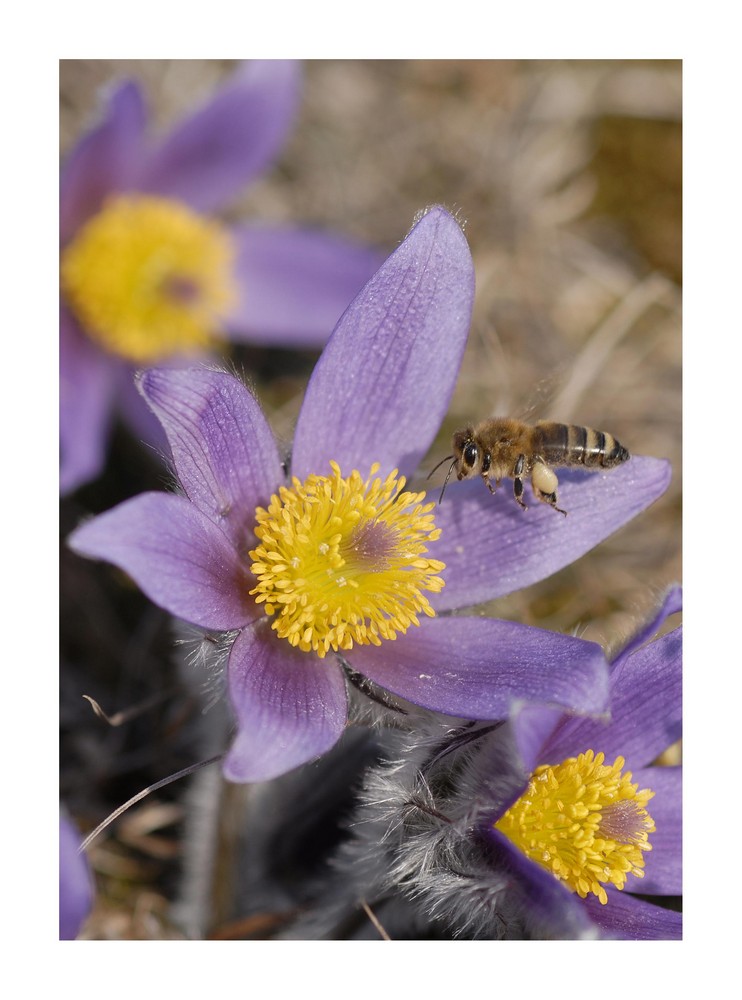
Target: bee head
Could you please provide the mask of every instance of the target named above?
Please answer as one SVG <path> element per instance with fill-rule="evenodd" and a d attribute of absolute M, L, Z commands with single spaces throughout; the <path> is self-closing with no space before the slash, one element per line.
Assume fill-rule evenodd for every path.
<path fill-rule="evenodd" d="M 439 503 L 441 502 L 447 485 L 455 468 L 458 481 L 478 473 L 482 467 L 482 451 L 475 442 L 473 429 L 469 427 L 465 430 L 456 432 L 453 437 L 453 448 L 454 454 L 445 458 L 429 473 L 428 478 L 445 462 L 451 460 L 451 464 L 442 487 Z"/>
<path fill-rule="evenodd" d="M 456 466 L 458 481 L 477 474 L 481 471 L 482 463 L 482 450 L 476 442 L 472 428 L 468 428 L 455 433 L 453 437 L 453 448 Z"/>

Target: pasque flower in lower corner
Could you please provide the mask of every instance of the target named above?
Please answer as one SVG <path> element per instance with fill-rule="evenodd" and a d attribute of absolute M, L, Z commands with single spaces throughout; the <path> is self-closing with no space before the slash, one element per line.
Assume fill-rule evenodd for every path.
<path fill-rule="evenodd" d="M 513 730 L 520 758 L 529 778 L 515 801 L 502 800 L 486 829 L 496 861 L 519 872 L 525 896 L 537 901 L 540 925 L 558 929 L 560 921 L 574 927 L 576 936 L 587 936 L 595 929 L 600 936 L 633 939 L 679 938 L 682 926 L 681 914 L 637 896 L 681 896 L 682 888 L 681 766 L 656 766 L 655 761 L 682 736 L 682 626 L 656 638 L 667 617 L 681 610 L 682 596 L 679 586 L 670 589 L 653 619 L 636 634 L 610 665 L 610 719 L 556 718 L 555 713 L 532 707 L 513 717 Z M 567 907 L 562 894 L 552 892 L 553 885 L 570 890 Z M 562 812 L 561 821 L 554 818 L 557 801 Z"/>
<path fill-rule="evenodd" d="M 292 347 L 321 345 L 346 306 L 381 262 L 378 252 L 332 233 L 306 228 L 255 223 L 226 226 L 213 215 L 267 168 L 276 156 L 293 122 L 300 96 L 300 66 L 292 61 L 266 60 L 242 65 L 207 102 L 155 143 L 148 138 L 143 93 L 134 81 L 121 83 L 109 94 L 102 119 L 77 142 L 62 170 L 60 200 L 61 281 L 60 374 L 61 491 L 65 494 L 95 477 L 102 469 L 112 415 L 119 409 L 142 438 L 151 439 L 156 423 L 132 388 L 134 368 L 211 350 L 227 339 Z"/>
<path fill-rule="evenodd" d="M 668 485 L 667 463 L 640 457 L 610 475 L 564 480 L 571 518 L 555 518 L 552 510 L 525 512 L 497 502 L 485 491 L 454 490 L 437 512 L 421 493 L 406 491 L 406 481 L 430 446 L 450 400 L 465 345 L 472 306 L 474 277 L 470 252 L 457 221 L 440 207 L 427 212 L 357 297 L 340 320 L 311 377 L 296 427 L 288 477 L 277 444 L 254 397 L 233 375 L 204 368 L 148 370 L 140 377 L 140 389 L 168 436 L 181 494 L 149 493 L 134 498 L 78 528 L 69 542 L 78 553 L 111 561 L 129 573 L 151 599 L 176 616 L 204 629 L 232 634 L 227 673 L 237 733 L 225 763 L 226 777 L 238 781 L 267 780 L 323 753 L 337 742 L 347 719 L 346 667 L 413 703 L 456 716 L 481 719 L 502 718 L 516 699 L 599 712 L 606 700 L 606 663 L 598 645 L 508 622 L 479 617 L 439 616 L 534 581 L 575 559 L 658 497 Z M 489 539 L 486 559 L 480 552 L 483 538 Z"/>
<path fill-rule="evenodd" d="M 681 589 L 673 587 L 649 622 L 610 664 L 608 712 L 591 718 L 528 704 L 516 705 L 509 721 L 453 723 L 437 714 L 419 712 L 414 731 L 384 730 L 364 737 L 350 729 L 322 773 L 322 798 L 314 797 L 313 804 L 327 802 L 325 823 L 335 822 L 337 799 L 351 787 L 360 787 L 356 808 L 343 816 L 344 837 L 324 863 L 332 876 L 306 891 L 297 921 L 280 935 L 295 940 L 375 937 L 364 902 L 392 938 L 537 939 L 674 939 L 681 936 L 681 914 L 673 909 L 682 890 L 681 766 L 662 766 L 656 761 L 681 735 L 681 628 L 657 636 L 668 617 L 680 610 Z M 319 774 L 305 767 L 281 799 L 280 786 L 273 800 L 276 830 L 302 797 L 302 782 L 317 783 Z"/>

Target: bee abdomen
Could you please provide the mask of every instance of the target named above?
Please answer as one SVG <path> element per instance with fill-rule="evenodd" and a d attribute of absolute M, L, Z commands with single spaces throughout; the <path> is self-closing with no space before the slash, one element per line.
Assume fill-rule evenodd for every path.
<path fill-rule="evenodd" d="M 569 425 L 552 422 L 540 422 L 537 426 L 539 433 L 538 451 L 547 464 L 568 466 L 579 465 L 594 467 L 611 468 L 626 461 L 630 457 L 629 453 L 611 434 L 578 425 Z"/>

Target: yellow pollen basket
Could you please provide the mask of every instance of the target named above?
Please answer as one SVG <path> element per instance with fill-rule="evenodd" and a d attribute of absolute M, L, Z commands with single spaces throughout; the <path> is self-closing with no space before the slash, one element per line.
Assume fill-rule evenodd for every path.
<path fill-rule="evenodd" d="M 406 481 L 395 470 L 384 480 L 375 476 L 380 466 L 374 463 L 366 480 L 355 470 L 345 479 L 336 463 L 331 462 L 332 476 L 310 475 L 303 483 L 294 477 L 291 488 L 283 487 L 271 499 L 268 509 L 258 508 L 256 534 L 260 544 L 250 555 L 257 584 L 251 593 L 273 619 L 272 628 L 295 647 L 323 658 L 330 651 L 349 650 L 356 644 L 379 644 L 420 623 L 416 614 L 435 615 L 422 591 L 439 592 L 445 583 L 437 574 L 445 568 L 442 562 L 424 557 L 429 543 L 441 536 L 433 520 L 434 503 L 423 504 L 425 493 L 402 493 Z"/>
<path fill-rule="evenodd" d="M 84 225 L 61 255 L 61 285 L 63 294 L 88 335 L 103 348 L 137 364 L 149 364 L 176 355 L 204 349 L 218 339 L 224 317 L 237 300 L 232 274 L 234 249 L 230 234 L 219 223 L 199 216 L 180 202 L 158 197 L 134 194 L 112 198 Z"/>
<path fill-rule="evenodd" d="M 643 878 L 643 853 L 652 849 L 647 836 L 657 828 L 645 807 L 654 792 L 647 789 L 638 791 L 630 772 L 622 773 L 625 760 L 619 756 L 611 766 L 604 765 L 604 754 L 589 750 L 556 766 L 541 765 L 533 774 L 527 790 L 494 825 L 531 859 L 545 867 L 583 899 L 591 892 L 605 905 L 608 899 L 604 883 L 623 890 L 628 874 Z"/>

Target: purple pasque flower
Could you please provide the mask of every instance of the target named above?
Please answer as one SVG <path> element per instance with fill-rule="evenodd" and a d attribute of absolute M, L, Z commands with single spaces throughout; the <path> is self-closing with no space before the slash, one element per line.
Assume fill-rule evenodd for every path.
<path fill-rule="evenodd" d="M 76 938 L 92 907 L 94 889 L 92 875 L 85 855 L 79 852 L 81 841 L 79 832 L 64 811 L 60 813 L 59 870 L 59 940 L 72 940 Z"/>
<path fill-rule="evenodd" d="M 523 897 L 528 899 L 532 922 L 549 936 L 600 936 L 625 939 L 680 938 L 682 915 L 633 895 L 679 896 L 682 892 L 681 766 L 656 766 L 655 760 L 681 737 L 682 626 L 656 639 L 664 620 L 681 609 L 682 595 L 679 586 L 671 588 L 654 618 L 638 632 L 610 665 L 610 715 L 609 719 L 563 716 L 542 708 L 529 707 L 514 716 L 512 726 L 522 770 L 511 789 L 487 817 L 482 832 L 489 845 L 492 865 L 516 872 Z M 541 774 L 542 787 L 563 761 L 576 761 L 568 766 L 583 779 L 583 802 L 594 789 L 596 802 L 600 801 L 597 785 L 607 778 L 612 801 L 602 805 L 595 831 L 603 868 L 588 869 L 591 848 L 584 841 L 579 895 L 563 888 L 573 880 L 565 870 L 558 881 L 548 868 L 528 857 L 504 831 L 516 829 L 523 816 L 517 802 L 525 789 L 533 802 L 533 774 Z M 583 755 L 590 752 L 604 754 L 604 767 L 582 769 Z M 613 764 L 614 775 L 603 774 L 594 787 L 584 775 L 608 771 Z M 494 756 L 490 768 L 502 770 L 499 757 Z M 603 846 L 617 840 L 620 851 Z M 570 799 L 559 784 L 564 806 Z M 559 926 L 571 929 L 571 933 L 559 935 Z M 623 782 L 615 782 L 616 770 L 623 774 Z M 535 847 L 541 840 L 529 830 Z"/>
<path fill-rule="evenodd" d="M 62 170 L 60 201 L 61 278 L 60 383 L 61 490 L 65 494 L 95 477 L 103 465 L 112 414 L 119 409 L 139 435 L 151 440 L 160 428 L 131 386 L 134 368 L 208 351 L 223 339 L 308 348 L 322 344 L 345 307 L 382 261 L 376 252 L 337 235 L 316 230 L 257 223 L 227 227 L 210 217 L 260 175 L 276 157 L 294 119 L 300 96 L 300 68 L 294 61 L 259 60 L 242 65 L 207 103 L 154 143 L 147 135 L 143 95 L 135 81 L 124 82 L 110 93 L 101 120 L 77 142 Z"/>
<path fill-rule="evenodd" d="M 473 300 L 473 266 L 466 241 L 456 220 L 439 206 L 428 211 L 345 311 L 312 374 L 295 430 L 289 481 L 273 436 L 254 397 L 230 374 L 205 368 L 148 370 L 139 387 L 167 434 L 181 494 L 147 493 L 134 498 L 78 528 L 69 542 L 78 553 L 108 560 L 125 570 L 152 600 L 178 617 L 207 630 L 234 633 L 226 673 L 238 732 L 225 763 L 226 777 L 238 781 L 267 780 L 323 753 L 336 743 L 347 721 L 345 665 L 391 692 L 421 706 L 457 716 L 490 719 L 505 716 L 516 699 L 599 712 L 607 695 L 605 661 L 598 645 L 511 623 L 480 617 L 436 617 L 434 613 L 464 606 L 532 581 L 570 562 L 659 496 L 669 480 L 666 463 L 647 458 L 634 459 L 609 479 L 600 475 L 564 484 L 573 517 L 517 509 L 452 488 L 441 510 L 415 493 L 402 493 L 402 477 L 412 474 L 433 440 L 450 400 L 465 345 Z M 488 538 L 489 561 L 472 558 L 472 570 L 457 557 L 470 546 L 473 521 L 479 538 Z M 536 564 L 527 555 L 535 542 L 542 548 Z M 551 517 L 552 532 L 543 529 L 543 513 Z"/>
<path fill-rule="evenodd" d="M 362 785 L 356 809 L 342 821 L 348 835 L 325 862 L 332 876 L 302 897 L 302 915 L 281 937 L 300 939 L 377 936 L 359 902 L 366 901 L 391 938 L 450 937 L 473 939 L 675 938 L 680 936 L 680 914 L 634 895 L 677 896 L 681 894 L 681 768 L 653 765 L 659 754 L 680 737 L 681 629 L 654 637 L 667 617 L 680 609 L 680 589 L 673 587 L 648 625 L 639 631 L 610 666 L 610 711 L 591 718 L 528 704 L 517 705 L 508 722 L 462 722 L 419 711 L 410 732 L 388 729 L 369 734 L 362 742 L 352 729 L 319 767 L 328 817 L 336 816 L 337 800 L 350 787 Z M 301 800 L 302 781 L 317 784 L 317 773 L 305 768 L 290 785 L 279 785 L 273 798 L 276 830 Z M 556 879 L 554 858 L 570 862 Z M 609 762 L 619 768 L 597 764 L 599 752 Z"/>

